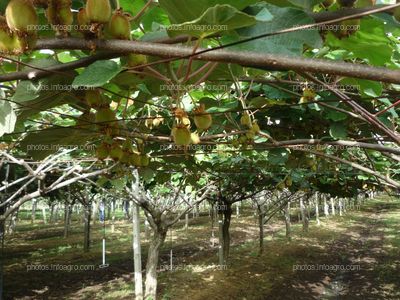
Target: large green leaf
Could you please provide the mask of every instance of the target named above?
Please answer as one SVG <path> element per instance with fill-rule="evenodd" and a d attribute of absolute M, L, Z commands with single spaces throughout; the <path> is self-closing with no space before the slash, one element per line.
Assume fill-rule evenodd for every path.
<path fill-rule="evenodd" d="M 195 20 L 174 26 L 171 30 L 167 30 L 171 36 L 176 36 L 185 34 L 200 38 L 204 38 L 221 32 L 229 31 L 253 25 L 256 23 L 255 17 L 246 14 L 229 5 L 217 5 L 206 10 L 202 16 Z"/>
<path fill-rule="evenodd" d="M 47 156 L 57 152 L 62 148 L 75 148 L 85 144 L 97 134 L 92 132 L 82 130 L 67 128 L 51 128 L 27 135 L 23 141 L 21 142 L 20 149 L 27 152 L 27 154 L 34 159 L 39 160 L 43 159 Z"/>
<path fill-rule="evenodd" d="M 294 8 L 283 8 L 265 3 L 261 3 L 248 7 L 245 12 L 256 17 L 258 21 L 256 25 L 247 28 L 243 28 L 238 30 L 241 39 L 248 38 L 268 33 L 272 33 L 281 30 L 305 24 L 314 23 L 314 20 L 311 18 L 302 10 Z M 303 30 L 295 32 L 277 35 L 260 39 L 235 46 L 234 48 L 238 50 L 245 50 L 266 53 L 277 53 L 292 56 L 301 56 L 305 45 L 315 48 L 320 48 L 322 45 L 322 40 L 317 30 Z"/>
<path fill-rule="evenodd" d="M 100 87 L 107 83 L 117 75 L 121 72 L 122 68 L 118 63 L 112 60 L 104 60 L 100 61 L 97 61 L 86 68 L 80 75 L 76 77 L 73 83 L 73 87 Z"/>
<path fill-rule="evenodd" d="M 227 4 L 232 6 L 239 10 L 241 10 L 248 6 L 257 2 L 257 0 L 183 0 L 159 0 L 159 3 L 162 8 L 165 9 L 170 19 L 172 24 L 179 24 L 187 22 L 192 21 L 198 18 L 208 9 L 217 5 L 222 5 Z"/>
<path fill-rule="evenodd" d="M 347 38 L 339 39 L 333 34 L 329 33 L 326 40 L 328 45 L 335 48 L 344 49 L 354 54 L 354 57 L 367 60 L 371 65 L 382 66 L 390 62 L 394 50 L 389 39 L 386 34 L 383 22 L 377 19 L 362 19 L 359 31 Z"/>
<path fill-rule="evenodd" d="M 332 125 L 331 123 L 329 134 L 330 132 L 331 137 L 335 139 L 339 139 L 346 138 L 347 136 L 347 131 L 345 126 L 341 123 L 333 123 Z"/>
<path fill-rule="evenodd" d="M 0 100 L 0 137 L 7 133 L 12 133 L 14 130 L 17 118 L 12 106 L 8 101 L 4 100 Z M 1 90 L 0 93 L 1 98 L 4 98 L 4 94 Z"/>

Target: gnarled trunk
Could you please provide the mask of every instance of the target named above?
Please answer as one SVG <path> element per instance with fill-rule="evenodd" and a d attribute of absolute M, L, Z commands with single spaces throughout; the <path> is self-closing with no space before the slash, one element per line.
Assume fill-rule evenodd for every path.
<path fill-rule="evenodd" d="M 85 218 L 84 223 L 84 251 L 87 252 L 89 251 L 90 247 L 90 230 L 91 212 L 91 204 L 89 204 L 85 206 L 84 215 Z"/>
<path fill-rule="evenodd" d="M 286 238 L 289 240 L 287 241 L 291 241 L 292 237 L 291 236 L 291 226 L 290 209 L 290 202 L 288 202 L 287 206 L 286 206 L 284 211 L 285 215 L 285 219 L 286 233 Z"/>
<path fill-rule="evenodd" d="M 303 199 L 300 199 L 300 207 L 301 215 L 302 219 L 303 229 L 304 232 L 308 232 L 308 229 L 309 221 L 308 217 L 306 213 L 306 210 Z"/>
<path fill-rule="evenodd" d="M 226 204 L 226 208 L 224 211 L 223 230 L 223 250 L 225 262 L 225 264 L 227 263 L 230 251 L 230 241 L 231 239 L 230 234 L 230 230 L 229 232 L 230 227 L 232 212 L 232 205 L 229 203 Z"/>
<path fill-rule="evenodd" d="M 157 269 L 159 258 L 160 250 L 164 243 L 166 237 L 167 231 L 160 228 L 153 229 L 153 236 L 150 241 L 147 260 L 146 269 L 145 294 L 145 300 L 156 300 L 157 288 Z"/>
<path fill-rule="evenodd" d="M 260 256 L 263 252 L 264 244 L 264 212 L 263 205 L 257 205 L 258 214 L 259 226 L 259 254 Z"/>

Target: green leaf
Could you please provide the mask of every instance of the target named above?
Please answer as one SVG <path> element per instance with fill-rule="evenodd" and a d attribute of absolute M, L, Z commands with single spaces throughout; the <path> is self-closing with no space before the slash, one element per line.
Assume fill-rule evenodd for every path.
<path fill-rule="evenodd" d="M 204 38 L 221 32 L 229 31 L 253 25 L 256 23 L 256 18 L 246 14 L 229 5 L 217 5 L 206 10 L 202 16 L 195 20 L 181 24 L 175 25 L 176 29 L 168 30 L 168 32 L 172 37 L 185 34 L 200 38 Z"/>
<path fill-rule="evenodd" d="M 347 131 L 345 126 L 341 123 L 333 123 L 332 125 L 331 123 L 329 134 L 330 132 L 331 137 L 335 139 L 339 139 L 346 138 L 347 136 Z"/>
<path fill-rule="evenodd" d="M 342 80 L 341 79 L 341 84 L 350 85 L 348 86 L 352 89 L 358 89 L 363 97 L 379 97 L 382 95 L 383 89 L 382 83 L 375 81 L 351 78 L 346 78 Z"/>
<path fill-rule="evenodd" d="M 241 39 L 249 38 L 263 34 L 270 33 L 300 25 L 314 23 L 314 20 L 302 10 L 294 8 L 283 8 L 265 3 L 259 3 L 249 7 L 244 11 L 253 16 L 259 16 L 260 12 L 264 17 L 267 11 L 274 17 L 265 21 L 258 20 L 256 25 L 238 30 Z M 290 56 L 301 56 L 305 45 L 315 48 L 320 48 L 322 45 L 322 40 L 317 30 L 304 30 L 295 32 L 277 35 L 260 39 L 233 47 L 234 49 L 252 51 L 264 53 L 277 53 Z"/>
<path fill-rule="evenodd" d="M 326 40 L 327 45 L 335 48 L 344 49 L 352 53 L 355 58 L 365 59 L 371 64 L 377 66 L 383 66 L 391 61 L 392 54 L 394 50 L 389 39 L 386 34 L 383 22 L 376 19 L 365 19 L 363 18 L 361 22 L 359 31 L 347 38 L 339 39 L 332 33 L 328 33 Z"/>
<path fill-rule="evenodd" d="M 347 115 L 344 113 L 334 110 L 329 110 L 327 113 L 327 118 L 331 120 L 336 122 L 345 120 L 346 118 L 347 120 Z"/>
<path fill-rule="evenodd" d="M 246 7 L 257 2 L 257 0 L 184 0 L 186 1 L 178 0 L 158 0 L 160 7 L 164 9 L 167 13 L 170 19 L 172 24 L 179 24 L 192 21 L 198 18 L 208 9 L 217 5 L 222 5 L 227 4 L 239 10 L 242 10 Z"/>
<path fill-rule="evenodd" d="M 275 165 L 281 165 L 285 164 L 289 157 L 289 152 L 285 149 L 273 149 L 268 152 L 268 160 L 270 164 Z"/>
<path fill-rule="evenodd" d="M 97 61 L 86 68 L 81 74 L 77 76 L 73 82 L 73 87 L 77 88 L 78 87 L 100 87 L 107 83 L 117 75 L 121 72 L 122 68 L 118 63 L 112 60 L 104 60 L 100 61 Z"/>
<path fill-rule="evenodd" d="M 17 119 L 16 114 L 11 105 L 8 101 L 4 100 L 0 100 L 0 137 L 8 133 L 12 133 L 14 130 L 16 122 Z M 4 98 L 4 92 L 0 91 L 0 95 L 3 95 L 1 98 Z"/>
<path fill-rule="evenodd" d="M 27 152 L 33 159 L 39 160 L 43 159 L 52 154 L 58 152 L 62 148 L 71 148 L 78 147 L 85 144 L 97 134 L 92 132 L 82 130 L 67 128 L 60 128 L 52 129 L 50 128 L 39 132 L 28 134 L 22 142 L 21 141 L 20 149 Z"/>

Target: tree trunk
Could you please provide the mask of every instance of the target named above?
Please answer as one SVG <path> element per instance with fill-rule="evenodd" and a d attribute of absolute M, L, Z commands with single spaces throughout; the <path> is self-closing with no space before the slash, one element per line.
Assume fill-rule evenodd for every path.
<path fill-rule="evenodd" d="M 3 285 L 4 261 L 4 247 L 5 227 L 5 221 L 0 221 L 0 300 L 4 299 L 3 296 Z M 0 208 L 0 214 L 1 216 L 4 212 L 3 208 Z"/>
<path fill-rule="evenodd" d="M 144 225 L 145 231 L 145 237 L 148 242 L 150 239 L 150 225 L 147 219 L 145 219 L 144 223 L 145 227 Z"/>
<path fill-rule="evenodd" d="M 319 212 L 319 196 L 318 191 L 315 195 L 315 209 L 316 221 L 318 226 L 320 225 Z"/>
<path fill-rule="evenodd" d="M 93 224 L 96 224 L 98 215 L 98 201 L 93 201 L 93 209 L 92 214 Z"/>
<path fill-rule="evenodd" d="M 67 238 L 69 235 L 69 230 L 71 215 L 71 209 L 72 211 L 71 204 L 70 206 L 67 202 L 65 205 L 64 212 L 64 238 Z"/>
<path fill-rule="evenodd" d="M 84 251 L 87 252 L 90 250 L 90 230 L 91 212 L 91 203 L 85 206 L 84 214 L 85 218 L 84 223 Z"/>
<path fill-rule="evenodd" d="M 220 213 L 218 215 L 219 234 L 219 249 L 218 254 L 219 260 L 219 264 L 221 267 L 225 265 L 224 253 L 223 248 L 224 239 L 223 230 L 223 215 L 224 214 Z"/>
<path fill-rule="evenodd" d="M 46 208 L 44 205 L 42 208 L 42 215 L 44 224 L 47 224 Z"/>
<path fill-rule="evenodd" d="M 114 233 L 115 231 L 115 201 L 114 198 L 111 202 L 111 215 L 112 213 L 111 222 L 111 232 Z"/>
<path fill-rule="evenodd" d="M 187 212 L 185 215 L 185 230 L 187 233 L 189 226 L 189 215 Z"/>
<path fill-rule="evenodd" d="M 331 203 L 331 212 L 334 217 L 335 215 L 335 202 L 334 198 L 332 198 L 330 199 Z"/>
<path fill-rule="evenodd" d="M 232 204 L 226 202 L 225 206 L 225 210 L 223 210 L 223 222 L 222 226 L 223 240 L 223 250 L 224 264 L 226 265 L 227 263 L 230 251 L 230 230 L 229 232 L 230 227 L 232 212 Z"/>
<path fill-rule="evenodd" d="M 156 300 L 157 288 L 157 269 L 159 258 L 160 250 L 164 243 L 166 236 L 167 232 L 159 228 L 155 228 L 153 231 L 153 236 L 150 242 L 149 247 L 146 268 L 145 296 L 145 300 Z"/>
<path fill-rule="evenodd" d="M 324 213 L 325 217 L 328 217 L 329 215 L 329 206 L 326 199 L 326 196 L 324 196 Z"/>
<path fill-rule="evenodd" d="M 302 220 L 303 228 L 303 232 L 308 232 L 309 219 L 308 218 L 306 212 L 306 210 L 303 199 L 300 199 L 300 209 Z"/>
<path fill-rule="evenodd" d="M 291 227 L 290 210 L 290 202 L 288 202 L 287 206 L 286 206 L 284 211 L 285 215 L 285 219 L 286 233 L 286 238 L 289 240 L 287 241 L 291 241 L 292 237 L 291 236 Z"/>
<path fill-rule="evenodd" d="M 262 255 L 263 251 L 264 243 L 264 212 L 263 205 L 257 205 L 258 212 L 259 226 L 259 255 Z"/>
<path fill-rule="evenodd" d="M 35 199 L 33 199 L 32 202 L 31 218 L 31 224 L 34 224 L 36 217 L 36 208 L 37 200 Z"/>
<path fill-rule="evenodd" d="M 124 201 L 123 204 L 124 216 L 126 220 L 129 220 L 130 218 L 129 212 L 129 208 L 130 202 L 128 201 Z"/>
<path fill-rule="evenodd" d="M 49 220 L 50 224 L 53 224 L 54 222 L 54 211 L 55 205 L 56 204 L 52 203 L 50 205 L 50 213 Z"/>
<path fill-rule="evenodd" d="M 134 203 L 132 205 L 132 210 L 133 232 L 133 242 L 134 264 L 134 270 L 135 292 L 135 300 L 143 300 L 143 293 L 142 270 L 142 265 L 141 261 L 142 259 L 141 252 L 140 229 L 140 215 L 139 206 Z"/>

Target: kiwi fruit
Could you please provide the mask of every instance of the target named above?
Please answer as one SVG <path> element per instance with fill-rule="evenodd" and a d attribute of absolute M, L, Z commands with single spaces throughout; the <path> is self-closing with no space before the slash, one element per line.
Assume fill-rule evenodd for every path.
<path fill-rule="evenodd" d="M 244 112 L 240 120 L 241 125 L 246 126 L 250 128 L 252 127 L 251 117 L 250 116 L 248 112 Z"/>
<path fill-rule="evenodd" d="M 10 54 L 14 52 L 14 35 L 11 31 L 6 22 L 5 18 L 0 16 L 0 52 L 4 54 Z"/>
<path fill-rule="evenodd" d="M 46 11 L 46 15 L 50 24 L 54 26 L 58 36 L 67 36 L 70 29 L 70 27 L 73 23 L 73 14 L 71 9 L 72 5 L 72 0 L 48 0 L 48 6 Z"/>
<path fill-rule="evenodd" d="M 36 27 L 38 24 L 38 16 L 31 0 L 11 0 L 7 6 L 5 14 L 7 23 L 10 29 L 18 34 L 23 36 L 29 34 L 36 32 Z"/>
<path fill-rule="evenodd" d="M 117 9 L 113 14 L 106 28 L 106 30 L 110 38 L 114 39 L 129 40 L 131 39 L 131 33 L 130 18 L 129 14 L 124 13 L 122 9 Z"/>
<path fill-rule="evenodd" d="M 92 23 L 101 24 L 105 24 L 109 22 L 111 15 L 112 12 L 110 2 L 109 0 L 87 0 L 86 5 L 86 14 L 89 21 L 89 23 L 94 24 Z"/>
<path fill-rule="evenodd" d="M 122 157 L 124 153 L 122 148 L 120 144 L 116 142 L 115 142 L 111 145 L 110 154 L 109 156 L 115 161 L 119 161 Z"/>
<path fill-rule="evenodd" d="M 85 91 L 85 100 L 90 107 L 93 108 L 98 109 L 103 108 L 107 108 L 108 104 L 106 100 L 104 98 L 99 89 L 89 89 Z"/>
<path fill-rule="evenodd" d="M 189 145 L 191 143 L 192 139 L 190 130 L 185 126 L 183 125 L 178 125 L 172 129 L 172 135 L 174 142 L 176 145 L 185 146 Z"/>
<path fill-rule="evenodd" d="M 206 130 L 211 127 L 212 123 L 212 118 L 211 114 L 209 114 L 205 113 L 205 109 L 204 105 L 202 105 L 197 109 L 195 111 L 194 121 L 196 125 L 196 126 L 198 129 L 203 131 Z"/>
<path fill-rule="evenodd" d="M 96 155 L 99 160 L 104 160 L 108 158 L 110 154 L 110 145 L 104 142 L 97 147 L 96 151 Z"/>
<path fill-rule="evenodd" d="M 201 141 L 199 135 L 196 133 L 191 133 L 191 143 L 196 145 L 200 143 Z"/>
<path fill-rule="evenodd" d="M 146 55 L 138 54 L 134 54 L 132 53 L 127 56 L 127 62 L 128 66 L 133 68 L 136 67 L 147 64 L 148 62 L 147 56 Z"/>

